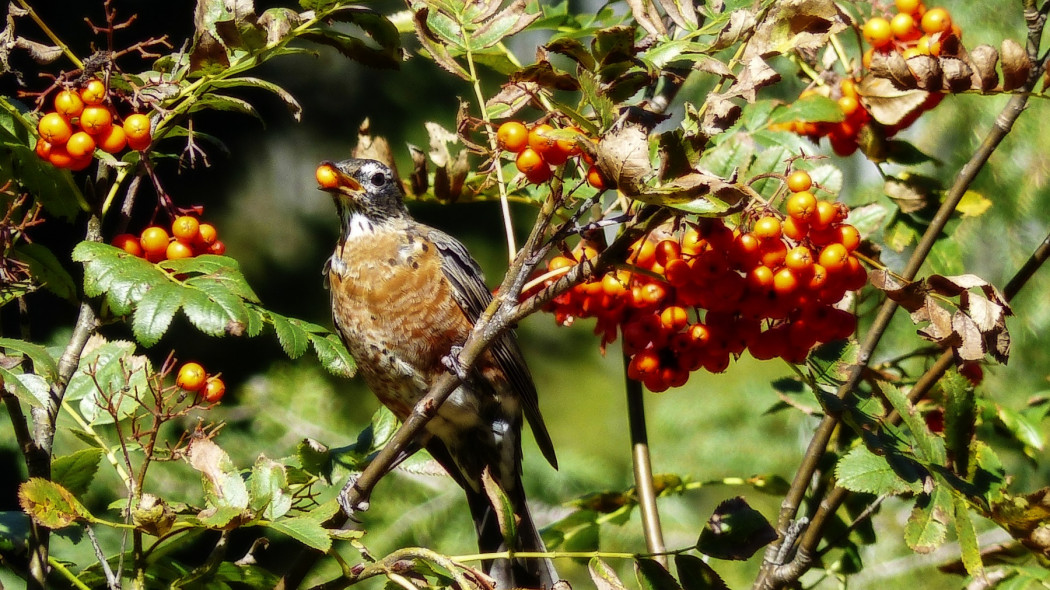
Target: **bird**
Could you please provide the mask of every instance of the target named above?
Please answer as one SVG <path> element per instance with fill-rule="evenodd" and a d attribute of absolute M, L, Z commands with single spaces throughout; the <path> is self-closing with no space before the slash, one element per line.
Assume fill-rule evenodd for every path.
<path fill-rule="evenodd" d="M 479 266 L 463 244 L 445 232 L 416 221 L 406 208 L 404 187 L 392 168 L 377 160 L 353 158 L 335 162 L 321 162 L 334 170 L 336 179 L 319 187 L 332 195 L 340 221 L 340 237 L 324 268 L 331 297 L 334 324 L 370 390 L 403 422 L 441 374 L 452 369 L 459 351 L 492 298 Z M 483 488 L 482 477 L 486 469 L 510 500 L 517 523 L 513 549 L 517 552 L 547 552 L 529 512 L 521 478 L 523 416 L 527 420 L 543 456 L 557 469 L 557 461 L 552 442 L 541 415 L 535 386 L 513 331 L 508 331 L 483 353 L 398 462 L 424 447 L 465 491 L 481 553 L 507 552 L 509 548 L 490 499 Z M 544 558 L 487 559 L 481 566 L 499 588 L 551 588 L 558 579 L 551 560 Z"/>

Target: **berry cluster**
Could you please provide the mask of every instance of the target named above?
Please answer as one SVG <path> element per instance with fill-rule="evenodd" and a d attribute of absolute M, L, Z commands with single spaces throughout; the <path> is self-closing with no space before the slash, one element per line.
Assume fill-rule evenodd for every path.
<path fill-rule="evenodd" d="M 549 180 L 553 174 L 552 167 L 560 166 L 573 157 L 581 157 L 589 166 L 586 177 L 589 184 L 600 190 L 606 188 L 606 183 L 588 155 L 580 149 L 577 143 L 584 136 L 578 127 L 570 127 L 563 130 L 557 130 L 548 123 L 535 124 L 530 128 L 517 121 L 509 121 L 500 125 L 497 130 L 497 144 L 500 149 L 516 154 L 515 163 L 517 168 L 531 184 L 541 184 Z"/>
<path fill-rule="evenodd" d="M 961 36 L 961 30 L 954 24 L 948 11 L 940 7 L 927 9 L 920 0 L 896 0 L 895 4 L 898 12 L 889 19 L 879 16 L 874 17 L 865 22 L 861 30 L 862 36 L 872 46 L 864 53 L 863 62 L 864 67 L 869 68 L 875 52 L 887 53 L 899 50 L 905 59 L 918 55 L 939 56 L 945 47 L 957 47 Z"/>
<path fill-rule="evenodd" d="M 50 162 L 56 167 L 79 171 L 89 166 L 96 148 L 111 154 L 117 154 L 126 147 L 136 150 L 145 150 L 152 141 L 149 117 L 143 114 L 131 114 L 124 118 L 122 124 L 115 124 L 113 112 L 104 103 L 109 92 L 102 80 L 92 78 L 80 90 L 66 89 L 59 91 L 53 102 L 54 110 L 45 114 L 38 123 L 39 138 L 34 149 L 39 157 Z"/>
<path fill-rule="evenodd" d="M 154 263 L 166 260 L 187 258 L 203 254 L 223 255 L 226 250 L 225 244 L 219 239 L 215 227 L 207 223 L 199 223 L 197 219 L 191 216 L 185 215 L 176 218 L 171 227 L 171 236 L 163 227 L 155 226 L 148 227 L 138 236 L 126 233 L 116 236 L 111 244 L 135 256 L 144 258 Z"/>
<path fill-rule="evenodd" d="M 209 403 L 217 403 L 222 399 L 226 388 L 224 383 L 218 374 L 209 376 L 201 364 L 194 362 L 187 362 L 181 366 L 177 374 L 176 382 L 177 386 L 186 391 L 196 392 L 203 400 Z"/>
<path fill-rule="evenodd" d="M 626 261 L 632 268 L 616 268 L 598 279 L 578 285 L 554 299 L 549 307 L 559 324 L 568 325 L 576 318 L 597 317 L 596 333 L 601 335 L 603 348 L 622 334 L 624 353 L 631 358 L 627 374 L 655 393 L 684 384 L 694 370 L 721 372 L 746 349 L 757 359 L 782 358 L 793 363 L 803 363 L 815 344 L 849 337 L 857 327 L 854 315 L 836 306 L 847 292 L 861 288 L 866 282 L 866 272 L 852 253 L 860 243 L 859 232 L 845 221 L 846 206 L 816 198 L 810 191 L 812 180 L 806 171 L 795 171 L 787 179 L 786 215 L 766 207 L 747 211 L 735 230 L 719 219 L 706 219 L 655 230 L 633 244 Z M 549 263 L 546 285 L 584 259 L 594 258 L 598 252 L 594 244 L 583 242 L 569 254 L 555 256 Z"/>

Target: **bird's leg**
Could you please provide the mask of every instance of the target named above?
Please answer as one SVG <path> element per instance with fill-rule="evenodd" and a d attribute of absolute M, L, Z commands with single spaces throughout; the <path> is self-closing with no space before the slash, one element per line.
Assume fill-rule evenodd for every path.
<path fill-rule="evenodd" d="M 365 512 L 370 506 L 371 489 L 364 489 L 357 485 L 359 479 L 363 472 L 351 473 L 337 497 L 337 501 L 344 513 L 352 520 L 356 520 L 354 516 L 356 512 Z M 416 440 L 410 443 L 395 456 L 390 465 L 382 475 L 385 475 L 394 469 L 402 462 L 417 452 L 423 446 Z"/>
<path fill-rule="evenodd" d="M 453 345 L 450 350 L 449 353 L 441 358 L 442 364 L 454 375 L 461 381 L 466 381 L 467 376 L 463 366 L 459 359 L 463 347 L 459 345 Z"/>

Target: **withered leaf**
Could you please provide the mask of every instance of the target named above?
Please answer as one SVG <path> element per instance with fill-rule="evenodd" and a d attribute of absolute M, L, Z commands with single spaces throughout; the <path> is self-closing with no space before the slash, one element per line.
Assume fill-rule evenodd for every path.
<path fill-rule="evenodd" d="M 958 344 L 954 346 L 956 356 L 965 361 L 979 360 L 984 357 L 986 351 L 982 332 L 971 318 L 959 309 L 952 316 L 952 329 L 956 335 Z"/>
<path fill-rule="evenodd" d="M 538 84 L 526 81 L 504 84 L 500 91 L 486 102 L 486 110 L 492 118 L 503 118 L 512 116 L 527 106 L 539 88 Z"/>
<path fill-rule="evenodd" d="M 648 34 L 655 37 L 667 35 L 667 31 L 663 24 L 661 16 L 656 10 L 654 5 L 647 0 L 626 0 L 631 10 L 635 20 Z"/>
<path fill-rule="evenodd" d="M 413 170 L 410 176 L 410 185 L 412 194 L 417 196 L 426 193 L 429 187 L 429 180 L 427 170 L 427 161 L 426 154 L 419 147 L 409 144 L 408 146 L 411 159 L 413 163 Z"/>
<path fill-rule="evenodd" d="M 555 40 L 544 46 L 548 51 L 566 56 L 574 60 L 587 70 L 592 70 L 595 64 L 594 59 L 589 52 L 580 41 L 570 38 L 561 38 Z"/>
<path fill-rule="evenodd" d="M 747 46 L 742 60 L 749 61 L 752 57 L 788 53 L 794 50 L 813 50 L 823 48 L 827 43 L 829 35 L 846 29 L 846 18 L 832 0 L 783 0 L 776 3 L 771 14 L 761 22 Z"/>
<path fill-rule="evenodd" d="M 862 78 L 857 90 L 861 102 L 875 120 L 884 125 L 892 126 L 900 122 L 913 112 L 922 107 L 930 93 L 918 89 L 906 90 L 895 87 L 893 81 L 869 74 Z"/>
<path fill-rule="evenodd" d="M 208 31 L 201 31 L 190 54 L 190 71 L 195 72 L 204 72 L 228 68 L 230 64 L 225 48 L 219 40 Z"/>
<path fill-rule="evenodd" d="M 869 272 L 869 281 L 872 286 L 885 292 L 890 299 L 896 302 L 910 312 L 914 312 L 922 308 L 926 301 L 927 288 L 922 281 L 910 282 L 905 282 L 899 279 L 884 269 L 877 269 Z"/>
<path fill-rule="evenodd" d="M 700 124 L 700 130 L 704 135 L 713 136 L 723 132 L 733 125 L 739 117 L 742 111 L 741 107 L 735 103 L 725 94 L 711 92 L 705 100 L 706 108 Z"/>
<path fill-rule="evenodd" d="M 694 30 L 698 25 L 698 19 L 692 2 L 678 2 L 674 0 L 659 0 L 660 4 L 669 18 L 679 27 L 685 30 Z"/>
<path fill-rule="evenodd" d="M 923 329 L 919 330 L 919 334 L 927 339 L 947 345 L 954 345 L 956 341 L 950 340 L 954 334 L 952 314 L 939 305 L 937 301 L 931 296 L 927 294 L 923 296 L 923 305 L 910 314 L 914 324 L 929 322 L 928 326 Z"/>
<path fill-rule="evenodd" d="M 60 47 L 47 45 L 33 41 L 28 40 L 18 36 L 15 40 L 15 47 L 28 51 L 32 59 L 39 64 L 49 64 L 55 61 L 62 55 L 62 51 Z"/>
<path fill-rule="evenodd" d="M 943 56 L 939 59 L 942 72 L 944 88 L 951 92 L 961 92 L 970 88 L 974 72 L 972 68 L 963 60 L 959 58 L 951 56 Z"/>
<path fill-rule="evenodd" d="M 890 53 L 876 52 L 872 57 L 869 69 L 873 76 L 892 81 L 894 86 L 900 89 L 914 89 L 919 85 L 914 73 L 909 67 L 907 62 L 901 53 L 895 51 Z"/>
<path fill-rule="evenodd" d="M 574 91 L 579 89 L 579 83 L 572 75 L 555 69 L 549 61 L 540 61 L 515 72 L 510 78 L 511 83 L 531 82 L 543 87 L 557 90 Z"/>
<path fill-rule="evenodd" d="M 721 50 L 734 44 L 752 30 L 756 24 L 756 18 L 752 11 L 744 9 L 731 12 L 729 21 L 719 33 L 711 47 L 712 50 Z"/>
<path fill-rule="evenodd" d="M 972 81 L 972 86 L 983 91 L 990 91 L 998 85 L 999 78 L 996 67 L 999 58 L 997 50 L 989 45 L 981 44 L 970 50 L 968 57 L 974 71 Z"/>
<path fill-rule="evenodd" d="M 1001 67 L 1003 74 L 1003 89 L 1008 91 L 1022 87 L 1026 84 L 1032 69 L 1032 63 L 1025 48 L 1015 40 L 1007 38 L 1002 41 L 1000 52 Z"/>
<path fill-rule="evenodd" d="M 942 84 L 942 72 L 939 59 L 936 57 L 928 55 L 917 55 L 907 59 L 907 66 L 914 75 L 917 87 L 922 90 L 931 91 L 940 91 Z"/>

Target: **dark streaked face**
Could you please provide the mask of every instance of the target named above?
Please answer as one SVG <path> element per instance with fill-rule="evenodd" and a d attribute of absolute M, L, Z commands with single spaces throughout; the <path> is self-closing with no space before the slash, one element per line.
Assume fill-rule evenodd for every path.
<path fill-rule="evenodd" d="M 348 159 L 330 164 L 340 176 L 339 186 L 328 191 L 333 194 L 337 206 L 344 221 L 354 214 L 361 215 L 376 223 L 408 213 L 403 202 L 404 194 L 399 182 L 391 170 L 379 161 L 364 159 Z"/>

